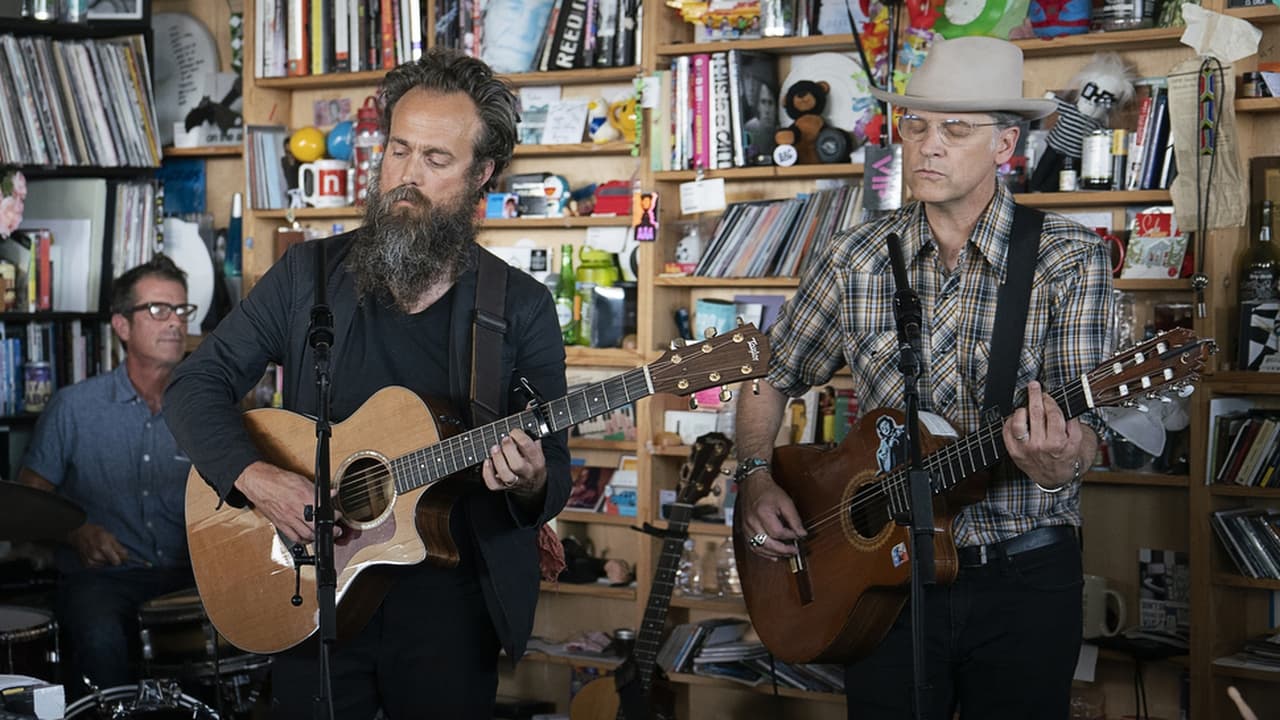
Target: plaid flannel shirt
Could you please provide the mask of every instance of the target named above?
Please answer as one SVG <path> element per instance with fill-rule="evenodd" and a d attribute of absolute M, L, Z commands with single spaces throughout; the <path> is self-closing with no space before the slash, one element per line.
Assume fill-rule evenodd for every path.
<path fill-rule="evenodd" d="M 897 337 L 892 305 L 895 290 L 885 238 L 891 231 L 900 234 L 911 283 L 919 295 L 922 312 L 920 408 L 948 419 L 962 436 L 979 428 L 999 286 L 1003 281 L 1015 200 L 1002 186 L 980 218 L 953 271 L 946 272 L 920 202 L 913 202 L 892 214 L 836 235 L 824 250 L 826 257 L 812 264 L 769 332 L 772 354 L 769 381 L 786 395 L 799 396 L 813 386 L 827 384 L 838 369 L 849 366 L 861 414 L 880 407 L 902 407 L 903 383 L 897 365 Z M 1017 381 L 1017 402 L 1024 401 L 1026 383 L 1037 378 L 1050 390 L 1081 377 L 1111 354 L 1108 320 L 1114 313 L 1110 255 L 1095 233 L 1058 215 L 1045 215 Z M 1061 493 L 1044 493 L 1020 471 L 1005 477 L 992 476 L 985 499 L 962 510 L 953 528 L 959 547 L 997 542 L 1041 526 L 1080 524 L 1079 483 L 1070 483 Z M 1099 433 L 1103 424 L 1088 412 L 1080 418 Z"/>

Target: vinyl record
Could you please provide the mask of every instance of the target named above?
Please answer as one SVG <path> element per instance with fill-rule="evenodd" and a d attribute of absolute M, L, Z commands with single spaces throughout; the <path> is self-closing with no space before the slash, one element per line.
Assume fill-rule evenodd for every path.
<path fill-rule="evenodd" d="M 198 308 L 188 321 L 188 333 L 195 335 L 200 334 L 200 326 L 212 303 L 214 287 L 214 274 L 211 256 L 198 231 L 199 226 L 173 217 L 164 219 L 164 253 L 187 274 L 188 302 L 196 304 Z"/>
<path fill-rule="evenodd" d="M 154 79 L 155 107 L 162 145 L 170 145 L 174 142 L 173 131 L 174 123 L 183 121 L 187 114 L 198 105 L 201 99 L 200 91 L 206 84 L 199 78 L 208 73 L 217 73 L 219 69 L 216 41 L 206 26 L 193 16 L 186 13 L 158 13 L 152 16 L 151 22 L 154 35 Z"/>

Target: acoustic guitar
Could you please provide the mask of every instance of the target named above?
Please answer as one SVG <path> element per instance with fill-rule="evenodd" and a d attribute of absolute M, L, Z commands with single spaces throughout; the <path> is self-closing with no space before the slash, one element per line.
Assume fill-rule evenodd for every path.
<path fill-rule="evenodd" d="M 772 562 L 750 551 L 741 523 L 745 509 L 735 511 L 734 548 L 748 613 L 761 640 L 774 655 L 789 663 L 850 662 L 865 656 L 879 644 L 906 603 L 910 577 L 909 529 L 894 522 L 909 511 L 905 458 L 896 452 L 898 435 L 905 429 L 901 412 L 881 408 L 867 413 L 839 446 L 793 445 L 774 448 L 772 470 L 774 480 L 792 497 L 808 535 L 796 544 L 799 553 L 788 562 Z M 1156 337 L 1113 357 L 1091 372 L 1050 394 L 1069 420 L 1092 408 L 1137 405 L 1171 391 L 1189 395 L 1213 346 L 1182 328 Z M 934 492 L 935 526 L 934 545 L 937 582 L 945 584 L 953 581 L 959 568 L 950 524 L 959 508 L 984 497 L 985 471 L 1006 455 L 1001 432 L 1004 418 L 990 416 L 977 431 L 960 439 L 945 436 L 922 412 L 922 456 Z"/>
<path fill-rule="evenodd" d="M 764 376 L 768 366 L 768 340 L 754 326 L 747 326 L 663 354 L 658 360 L 499 421 L 463 432 L 447 409 L 428 403 L 403 387 L 386 387 L 367 400 L 351 417 L 333 426 L 330 457 L 336 491 L 335 507 L 343 514 L 343 534 L 335 545 L 336 593 L 340 636 L 359 629 L 378 606 L 390 581 L 386 568 L 428 561 L 448 567 L 458 563 L 457 550 L 448 528 L 452 505 L 475 475 L 467 471 L 483 462 L 489 448 L 517 427 L 539 438 L 655 393 L 684 394 Z M 296 562 L 312 548 L 291 544 L 261 512 L 222 504 L 193 467 L 186 489 L 186 526 L 193 571 L 209 619 L 229 642 L 248 653 L 278 653 L 302 642 L 317 631 L 314 566 Z M 271 463 L 304 476 L 313 478 L 316 444 L 313 419 L 281 409 L 259 409 L 244 414 L 244 423 L 259 452 Z M 301 597 L 301 605 L 290 603 L 295 594 Z"/>
<path fill-rule="evenodd" d="M 634 673 L 629 682 L 638 683 L 637 694 L 649 700 L 653 718 L 674 718 L 673 709 L 653 689 L 654 671 L 669 608 L 676 574 L 695 504 L 712 491 L 716 477 L 733 444 L 723 433 L 713 432 L 699 437 L 691 449 L 690 457 L 682 467 L 677 499 L 670 507 L 668 524 L 645 612 L 631 657 Z M 612 720 L 623 718 L 618 687 L 619 677 L 612 676 L 596 679 L 581 689 L 574 697 L 570 707 L 570 720 Z M 641 720 L 628 717 L 624 720 Z"/>

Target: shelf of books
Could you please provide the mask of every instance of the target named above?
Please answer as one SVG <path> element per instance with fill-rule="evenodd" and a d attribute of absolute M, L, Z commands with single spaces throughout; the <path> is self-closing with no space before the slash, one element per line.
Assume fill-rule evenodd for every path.
<path fill-rule="evenodd" d="M 798 285 L 798 277 L 754 277 L 748 278 L 726 277 L 708 277 L 688 275 L 661 275 L 653 279 L 653 285 L 661 287 L 709 288 L 761 287 L 795 289 Z"/>
<path fill-rule="evenodd" d="M 1255 24 L 1280 23 L 1280 6 L 1272 4 L 1262 4 L 1245 7 L 1231 7 L 1224 10 L 1227 15 L 1247 20 Z"/>
<path fill-rule="evenodd" d="M 1065 55 L 1075 55 L 1088 52 L 1117 51 L 1177 47 L 1186 28 L 1171 27 L 1087 33 L 1074 35 L 1065 35 L 1052 38 L 1032 38 L 1015 40 L 1014 43 L 1020 47 L 1026 57 L 1039 57 Z"/>
<path fill-rule="evenodd" d="M 680 182 L 696 180 L 700 176 L 704 179 L 722 178 L 726 180 L 765 180 L 784 179 L 793 180 L 816 179 L 835 177 L 857 177 L 864 174 L 864 166 L 859 163 L 831 163 L 827 164 L 806 164 L 784 167 L 772 165 L 749 167 L 736 167 L 696 170 L 667 170 L 654 172 L 654 180 L 668 182 Z"/>

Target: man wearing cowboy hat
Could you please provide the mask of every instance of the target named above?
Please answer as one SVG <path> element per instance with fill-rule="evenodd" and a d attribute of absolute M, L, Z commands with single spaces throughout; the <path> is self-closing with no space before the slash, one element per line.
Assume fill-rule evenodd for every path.
<path fill-rule="evenodd" d="M 998 292 L 1008 278 L 1034 271 L 1021 354 L 1006 361 L 1016 372 L 1014 411 L 1003 424 L 1003 441 L 1014 467 L 992 477 L 984 499 L 963 509 L 952 525 L 961 568 L 954 584 L 926 589 L 929 718 L 950 719 L 958 708 L 963 718 L 1067 718 L 1070 684 L 1081 640 L 1081 559 L 1077 537 L 1080 477 L 1095 455 L 1099 422 L 1089 415 L 1068 421 L 1044 388 L 1059 388 L 1108 356 L 1107 319 L 1112 314 L 1110 261 L 1096 234 L 1057 215 L 1036 216 L 1019 237 L 1012 232 L 1015 200 L 997 181 L 997 168 L 1014 154 L 1021 122 L 1051 114 L 1054 102 L 1022 97 L 1022 52 L 1013 44 L 992 38 L 968 37 L 936 42 L 901 96 L 873 90 L 875 96 L 904 111 L 897 125 L 903 148 L 905 180 L 915 200 L 897 212 L 836 235 L 807 273 L 770 332 L 773 361 L 759 395 L 741 395 L 736 438 L 743 468 L 738 513 L 754 553 L 779 560 L 796 553 L 792 540 L 807 534 L 790 496 L 771 478 L 767 463 L 786 399 L 828 382 L 846 364 L 863 411 L 903 404 L 887 237 L 899 234 L 911 286 L 918 292 L 922 309 L 919 389 L 921 410 L 947 418 L 962 436 L 980 427 L 993 340 Z M 909 718 L 913 689 L 910 614 L 904 610 L 877 649 L 845 670 L 850 718 Z M 1007 265 L 1011 242 L 1038 236 L 1038 248 L 1021 269 Z"/>

